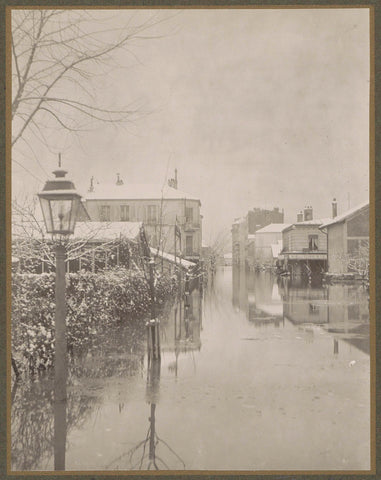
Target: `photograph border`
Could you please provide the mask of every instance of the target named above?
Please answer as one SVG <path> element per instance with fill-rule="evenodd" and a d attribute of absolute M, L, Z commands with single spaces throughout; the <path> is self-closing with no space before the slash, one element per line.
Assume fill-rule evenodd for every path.
<path fill-rule="evenodd" d="M 377 0 L 365 2 L 348 0 L 331 2 L 318 0 L 300 3 L 284 1 L 272 2 L 251 0 L 238 2 L 220 1 L 199 2 L 149 1 L 119 1 L 111 0 L 63 1 L 55 0 L 35 2 L 31 0 L 18 1 L 2 0 L 0 15 L 1 47 L 0 51 L 2 88 L 0 92 L 2 114 L 5 121 L 1 122 L 0 131 L 0 147 L 3 159 L 0 180 L 1 201 L 0 216 L 4 223 L 0 235 L 2 249 L 0 259 L 3 287 L 1 291 L 1 304 L 4 322 L 0 322 L 0 466 L 0 478 L 51 478 L 68 477 L 86 479 L 121 477 L 150 479 L 152 475 L 173 478 L 183 477 L 192 478 L 228 478 L 235 479 L 240 477 L 291 478 L 299 477 L 320 478 L 327 475 L 342 479 L 347 478 L 377 478 L 381 471 L 381 453 L 380 436 L 381 422 L 379 405 L 381 400 L 380 379 L 375 376 L 381 367 L 380 355 L 376 353 L 377 345 L 381 345 L 379 322 L 377 315 L 380 305 L 380 253 L 377 239 L 381 237 L 380 225 L 381 221 L 381 213 L 376 207 L 380 202 L 380 193 L 377 187 L 381 182 L 378 150 L 380 135 L 380 93 L 378 83 L 381 67 L 381 6 Z M 10 11 L 17 8 L 56 8 L 90 8 L 94 9 L 105 8 L 186 9 L 203 8 L 207 9 L 220 8 L 288 9 L 349 8 L 369 8 L 370 18 L 370 139 L 369 146 L 370 254 L 370 293 L 371 297 L 370 308 L 371 413 L 371 469 L 367 471 L 334 470 L 304 471 L 239 471 L 218 471 L 200 470 L 146 472 L 126 471 L 74 471 L 62 472 L 46 471 L 20 472 L 10 471 L 10 419 L 11 371 L 10 350 L 11 272 L 10 262 L 11 254 L 11 139 L 10 112 L 11 96 Z"/>

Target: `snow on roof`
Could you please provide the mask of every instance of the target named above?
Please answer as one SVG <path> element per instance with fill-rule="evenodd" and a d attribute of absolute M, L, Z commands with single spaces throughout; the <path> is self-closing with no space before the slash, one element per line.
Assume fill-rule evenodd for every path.
<path fill-rule="evenodd" d="M 74 239 L 85 238 L 98 241 L 105 240 L 113 240 L 122 237 L 130 239 L 135 239 L 139 234 L 139 230 L 142 224 L 141 222 L 77 222 L 76 225 L 73 237 Z"/>
<path fill-rule="evenodd" d="M 301 222 L 297 222 L 293 224 L 289 225 L 291 226 L 285 228 L 285 230 L 286 230 L 300 226 L 305 226 L 312 225 L 310 226 L 316 225 L 314 226 L 319 226 L 325 223 L 331 219 L 327 218 L 323 218 L 321 219 L 317 219 L 309 220 Z"/>
<path fill-rule="evenodd" d="M 86 200 L 121 200 L 131 200 L 135 199 L 139 200 L 146 199 L 180 199 L 199 200 L 198 198 L 183 191 L 171 187 L 167 185 L 153 184 L 127 184 L 123 185 L 107 184 L 100 184 L 94 186 L 94 191 L 90 192 L 87 192 L 85 196 Z"/>
<path fill-rule="evenodd" d="M 261 233 L 280 233 L 285 229 L 290 226 L 290 224 L 280 223 L 272 223 L 256 231 L 256 234 Z"/>
<path fill-rule="evenodd" d="M 367 207 L 369 207 L 369 202 L 368 201 L 362 203 L 338 216 L 335 216 L 337 217 L 326 220 L 320 227 L 320 228 L 324 228 L 343 221 L 351 216 L 356 213 L 359 212 Z"/>
<path fill-rule="evenodd" d="M 106 240 L 107 241 L 122 237 L 130 239 L 134 239 L 138 236 L 140 227 L 143 223 L 139 222 L 107 222 L 85 221 L 77 221 L 75 227 L 74 234 L 69 238 L 78 239 L 86 239 L 98 241 Z M 12 239 L 28 237 L 39 239 L 46 238 L 50 238 L 50 234 L 46 233 L 44 222 L 40 221 L 41 222 L 27 222 L 20 224 L 12 225 Z"/>
<path fill-rule="evenodd" d="M 156 255 L 171 262 L 172 263 L 176 263 L 180 266 L 180 259 L 181 261 L 181 265 L 185 268 L 187 268 L 195 266 L 195 263 L 184 259 L 177 256 L 176 257 L 172 254 L 164 252 L 158 252 L 158 248 L 150 247 L 151 253 L 152 255 L 156 256 Z"/>

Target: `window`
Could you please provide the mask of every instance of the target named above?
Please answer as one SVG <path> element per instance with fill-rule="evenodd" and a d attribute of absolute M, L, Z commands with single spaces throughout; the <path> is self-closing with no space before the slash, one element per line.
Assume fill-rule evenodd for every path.
<path fill-rule="evenodd" d="M 318 250 L 318 235 L 309 235 L 308 240 L 309 238 L 309 250 Z"/>
<path fill-rule="evenodd" d="M 191 207 L 186 207 L 185 210 L 186 223 L 193 223 L 193 208 Z"/>
<path fill-rule="evenodd" d="M 129 207 L 128 205 L 121 205 L 120 208 L 120 220 L 123 221 L 128 221 L 130 220 L 130 216 Z"/>
<path fill-rule="evenodd" d="M 187 235 L 186 238 L 186 255 L 192 255 L 193 253 L 193 236 Z"/>
<path fill-rule="evenodd" d="M 105 205 L 101 205 L 100 208 L 100 221 L 110 221 L 110 206 Z"/>
<path fill-rule="evenodd" d="M 157 211 L 156 205 L 149 205 L 147 211 L 147 223 L 152 224 L 156 223 L 157 221 L 157 214 L 156 209 Z"/>

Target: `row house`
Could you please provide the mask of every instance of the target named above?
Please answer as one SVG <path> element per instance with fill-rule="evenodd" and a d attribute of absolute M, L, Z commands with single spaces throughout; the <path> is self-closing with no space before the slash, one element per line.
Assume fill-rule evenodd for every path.
<path fill-rule="evenodd" d="M 143 222 L 150 245 L 159 251 L 182 256 L 187 260 L 196 261 L 200 259 L 202 240 L 202 218 L 200 210 L 201 204 L 200 200 L 195 196 L 182 191 L 177 188 L 177 171 L 175 178 L 170 180 L 167 185 L 153 184 L 125 184 L 118 173 L 116 182 L 112 184 L 95 184 L 92 179 L 90 188 L 85 197 L 85 206 L 92 221 L 109 222 Z"/>
<path fill-rule="evenodd" d="M 334 274 L 357 273 L 364 273 L 369 267 L 369 202 L 365 202 L 337 216 L 337 209 L 333 208 L 333 218 L 321 225 L 320 230 L 326 234 L 328 241 L 328 273 Z"/>
<path fill-rule="evenodd" d="M 320 230 L 320 226 L 324 224 L 327 219 L 313 219 L 313 211 L 311 207 L 305 207 L 303 215 L 298 214 L 297 222 L 284 229 L 282 234 L 283 248 L 278 258 L 280 264 L 284 270 L 290 272 L 291 275 L 308 275 L 325 272 L 327 264 L 327 236 Z"/>

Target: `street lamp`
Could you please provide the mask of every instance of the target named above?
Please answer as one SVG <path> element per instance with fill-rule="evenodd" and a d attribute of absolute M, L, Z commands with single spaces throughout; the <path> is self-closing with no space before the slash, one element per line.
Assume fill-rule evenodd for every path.
<path fill-rule="evenodd" d="M 67 371 L 67 347 L 66 324 L 66 295 L 65 272 L 66 246 L 64 241 L 69 235 L 74 233 L 76 221 L 79 216 L 89 218 L 87 213 L 81 202 L 81 197 L 75 189 L 74 183 L 66 177 L 67 172 L 61 168 L 61 157 L 59 154 L 59 168 L 52 172 L 56 177 L 47 181 L 42 191 L 38 193 L 47 233 L 51 233 L 56 240 L 55 248 L 56 262 L 55 295 L 56 304 L 55 311 L 55 359 L 54 364 L 55 428 L 55 470 L 65 470 L 66 416 L 66 393 Z"/>

